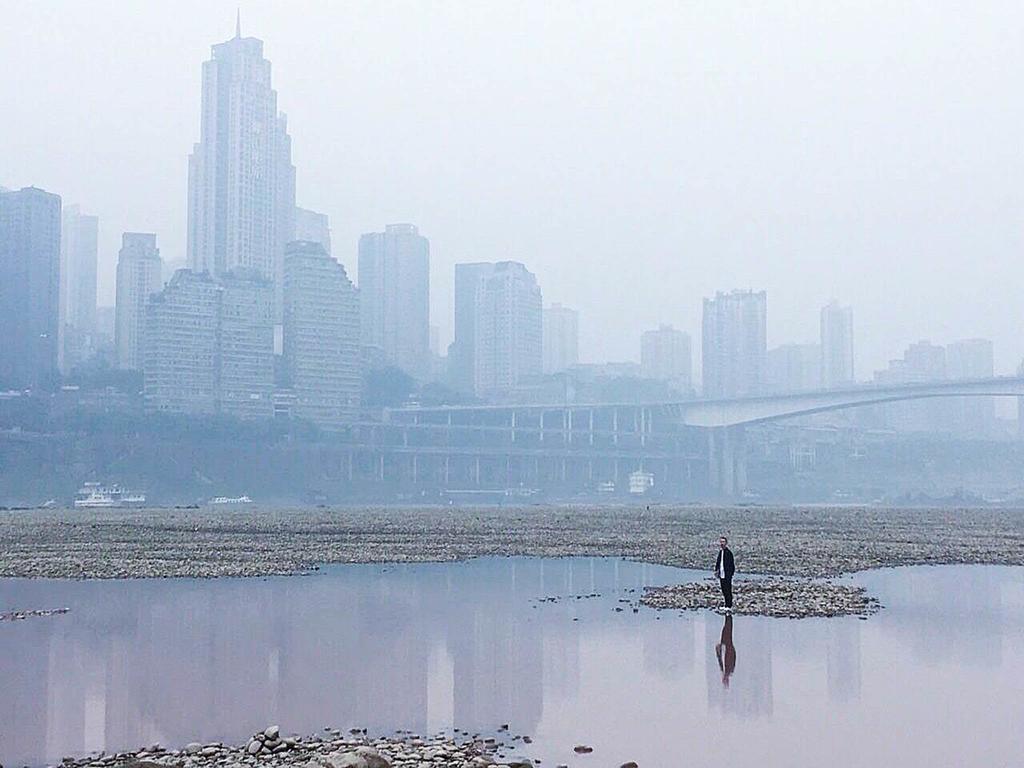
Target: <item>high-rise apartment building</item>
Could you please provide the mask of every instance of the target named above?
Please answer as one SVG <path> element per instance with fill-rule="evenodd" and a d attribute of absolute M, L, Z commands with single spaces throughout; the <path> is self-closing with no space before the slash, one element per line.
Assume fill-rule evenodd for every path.
<path fill-rule="evenodd" d="M 886 385 L 923 384 L 942 381 L 947 378 L 946 349 L 925 340 L 909 345 L 901 358 L 890 361 L 886 369 L 875 373 L 875 382 Z M 893 428 L 909 432 L 936 431 L 948 431 L 952 428 L 950 401 L 943 398 L 890 403 L 880 406 L 886 424 Z"/>
<path fill-rule="evenodd" d="M 3 336 L 0 346 L 0 388 L 27 388 L 53 385 L 57 382 L 62 353 L 62 332 L 60 315 L 61 197 L 30 186 L 17 191 L 0 191 L 0 326 Z"/>
<path fill-rule="evenodd" d="M 454 289 L 454 337 L 448 352 L 448 378 L 450 386 L 459 391 L 470 393 L 475 391 L 475 350 L 476 296 L 482 279 L 490 276 L 494 272 L 495 264 L 488 262 L 476 262 L 455 264 Z"/>
<path fill-rule="evenodd" d="M 269 418 L 273 412 L 274 366 L 274 284 L 256 271 L 241 269 L 215 279 L 211 274 L 179 270 L 164 289 L 151 297 L 146 309 L 144 372 L 146 406 L 153 411 L 199 414 L 222 413 L 245 419 Z"/>
<path fill-rule="evenodd" d="M 543 373 L 548 374 L 563 372 L 579 362 L 578 346 L 579 332 L 579 313 L 556 302 L 543 310 Z"/>
<path fill-rule="evenodd" d="M 994 354 L 993 343 L 987 339 L 967 339 L 954 342 L 946 346 L 946 375 L 950 380 L 989 378 L 994 375 Z M 966 436 L 978 438 L 989 437 L 994 433 L 996 423 L 994 398 L 982 397 L 965 397 L 952 399 L 950 406 L 953 430 Z"/>
<path fill-rule="evenodd" d="M 820 347 L 821 351 L 820 372 L 820 384 L 823 389 L 834 389 L 854 385 L 854 367 L 853 313 L 851 307 L 844 307 L 833 301 L 823 307 L 820 313 Z"/>
<path fill-rule="evenodd" d="M 483 398 L 507 393 L 527 377 L 542 373 L 542 293 L 535 276 L 519 262 L 506 261 L 495 264 L 493 273 L 488 277 L 482 278 L 476 292 L 474 376 L 476 394 Z"/>
<path fill-rule="evenodd" d="M 360 307 L 358 293 L 341 264 L 327 254 L 321 243 L 309 241 L 296 241 L 288 245 L 285 258 L 283 347 L 285 368 L 294 397 L 292 413 L 327 429 L 336 429 L 352 423 L 358 416 L 361 388 L 360 343 Z"/>
<path fill-rule="evenodd" d="M 822 352 L 818 344 L 787 344 L 768 350 L 766 357 L 765 391 L 772 393 L 788 393 L 815 390 L 820 388 Z"/>
<path fill-rule="evenodd" d="M 98 234 L 98 220 L 96 216 L 82 214 L 78 205 L 63 207 L 61 241 L 61 295 L 64 338 L 64 360 L 66 369 L 85 360 L 94 350 L 94 336 L 96 329 Z"/>
<path fill-rule="evenodd" d="M 162 285 L 162 263 L 156 243 L 156 235 L 151 233 L 123 233 L 117 268 L 115 338 L 118 367 L 127 370 L 142 370 L 146 324 L 146 305 L 151 295 L 159 291 Z"/>
<path fill-rule="evenodd" d="M 250 268 L 278 284 L 278 300 L 285 243 L 293 239 L 295 220 L 295 174 L 285 116 L 277 111 L 277 95 L 271 85 L 271 63 L 263 58 L 263 41 L 241 35 L 239 28 L 234 39 L 212 46 L 212 58 L 203 65 L 200 139 L 189 158 L 188 233 L 188 257 L 191 270 L 219 276 L 238 268 Z"/>
<path fill-rule="evenodd" d="M 713 299 L 705 298 L 703 303 L 702 346 L 703 391 L 706 398 L 723 398 L 756 395 L 763 391 L 766 355 L 767 301 L 765 292 L 735 290 L 728 293 L 718 292 Z"/>
<path fill-rule="evenodd" d="M 645 378 L 667 382 L 680 392 L 689 392 L 692 388 L 692 360 L 690 336 L 670 325 L 661 324 L 658 329 L 644 332 L 641 338 L 641 375 Z"/>
<path fill-rule="evenodd" d="M 302 208 L 296 208 L 294 241 L 306 241 L 320 243 L 327 255 L 331 255 L 331 239 L 328 215 Z"/>
<path fill-rule="evenodd" d="M 397 366 L 416 378 L 424 379 L 429 374 L 429 243 L 412 224 L 387 225 L 384 233 L 370 233 L 362 235 L 359 242 L 358 275 L 361 310 L 362 345 L 375 350 L 387 364 Z"/>

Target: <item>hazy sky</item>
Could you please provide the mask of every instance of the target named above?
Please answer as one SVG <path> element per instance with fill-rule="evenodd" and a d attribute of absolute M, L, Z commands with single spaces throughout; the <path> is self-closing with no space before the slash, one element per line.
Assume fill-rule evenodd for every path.
<path fill-rule="evenodd" d="M 335 255 L 354 278 L 357 235 L 400 220 L 416 223 L 432 243 L 432 321 L 450 338 L 452 265 L 461 260 L 518 259 L 538 274 L 545 297 L 580 309 L 583 359 L 638 359 L 641 331 L 667 321 L 699 337 L 700 299 L 720 288 L 766 288 L 769 296 L 769 345 L 817 340 L 819 307 L 832 296 L 855 307 L 858 377 L 864 377 L 917 339 L 993 338 L 1000 371 L 1011 371 L 1024 354 L 1024 7 L 1023 3 L 773 2 L 605 3 L 257 2 L 241 1 L 243 33 L 262 38 L 292 138 L 299 204 L 330 214 Z M 233 36 L 236 1 L 129 2 L 0 2 L 0 186 L 38 185 L 100 216 L 100 303 L 112 303 L 116 255 L 122 230 L 154 231 L 165 259 L 185 258 L 187 155 L 199 134 L 200 72 L 213 44 Z"/>

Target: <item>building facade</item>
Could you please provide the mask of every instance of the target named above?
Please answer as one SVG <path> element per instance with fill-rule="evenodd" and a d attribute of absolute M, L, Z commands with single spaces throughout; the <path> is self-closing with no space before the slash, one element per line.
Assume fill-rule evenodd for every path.
<path fill-rule="evenodd" d="M 950 380 L 965 379 L 988 378 L 994 376 L 994 349 L 992 341 L 985 339 L 965 339 L 946 345 L 946 375 Z M 995 403 L 994 398 L 970 397 L 952 399 L 949 403 L 953 430 L 966 437 L 977 438 L 993 437 L 996 426 Z"/>
<path fill-rule="evenodd" d="M 543 310 L 543 373 L 551 374 L 564 372 L 579 362 L 578 344 L 579 340 L 579 314 L 576 310 L 554 303 Z"/>
<path fill-rule="evenodd" d="M 787 344 L 768 350 L 766 359 L 765 392 L 778 394 L 816 390 L 820 388 L 822 351 L 818 344 Z"/>
<path fill-rule="evenodd" d="M 481 280 L 476 292 L 474 372 L 475 391 L 478 396 L 488 398 L 508 393 L 525 379 L 542 373 L 542 293 L 535 276 L 522 263 L 508 261 L 495 264 L 493 274 Z"/>
<path fill-rule="evenodd" d="M 162 288 L 162 263 L 156 243 L 156 235 L 151 233 L 123 233 L 117 268 L 115 312 L 115 343 L 118 367 L 124 370 L 142 370 L 145 345 L 146 321 L 146 305 L 150 297 Z"/>
<path fill-rule="evenodd" d="M 98 222 L 97 216 L 83 214 L 78 205 L 64 206 L 62 217 L 61 246 L 61 294 L 64 337 L 64 369 L 68 369 L 88 358 L 95 350 L 97 294 Z"/>
<path fill-rule="evenodd" d="M 237 270 L 218 279 L 207 273 L 179 270 L 162 291 L 151 298 L 146 310 L 144 373 L 146 407 L 149 411 L 194 414 L 228 414 L 244 419 L 270 418 L 273 413 L 274 377 L 274 284 L 256 271 Z"/>
<path fill-rule="evenodd" d="M 763 391 L 766 360 L 767 300 L 765 291 L 758 292 L 737 290 L 727 293 L 718 292 L 713 299 L 705 298 L 703 304 L 702 337 L 702 367 L 704 396 L 710 398 L 725 398 L 757 395 Z"/>
<path fill-rule="evenodd" d="M 689 335 L 671 326 L 662 324 L 658 329 L 644 332 L 641 338 L 641 374 L 643 378 L 668 382 L 680 392 L 689 393 L 692 389 L 692 355 Z"/>
<path fill-rule="evenodd" d="M 328 215 L 302 208 L 296 208 L 294 241 L 306 241 L 320 243 L 327 255 L 331 255 L 331 236 Z M 286 243 L 286 252 L 288 247 Z"/>
<path fill-rule="evenodd" d="M 285 116 L 277 111 L 277 95 L 271 84 L 271 65 L 263 56 L 263 42 L 255 38 L 242 37 L 239 29 L 232 40 L 212 46 L 212 58 L 203 64 L 200 139 L 189 158 L 188 207 L 188 259 L 191 270 L 219 276 L 238 268 L 251 269 L 280 285 L 285 243 L 293 239 L 295 220 L 295 174 Z"/>
<path fill-rule="evenodd" d="M 482 279 L 493 275 L 495 264 L 488 262 L 456 263 L 454 281 L 454 337 L 448 351 L 448 381 L 452 388 L 465 393 L 472 393 L 475 389 L 475 351 L 476 295 Z"/>
<path fill-rule="evenodd" d="M 59 380 L 62 344 L 62 332 L 60 312 L 61 197 L 30 186 L 17 191 L 0 191 L 0 326 L 3 330 L 3 341 L 0 345 L 0 388 L 22 389 L 54 386 Z"/>
<path fill-rule="evenodd" d="M 360 359 L 360 307 L 358 293 L 341 264 L 327 254 L 321 243 L 309 241 L 297 241 L 289 244 L 286 252 L 284 291 L 284 362 L 289 386 L 294 395 L 291 405 L 292 414 L 312 422 L 325 429 L 339 429 L 353 423 L 358 418 L 362 382 Z"/>
<path fill-rule="evenodd" d="M 820 313 L 820 386 L 825 389 L 835 389 L 851 386 L 855 383 L 854 360 L 853 313 L 851 307 L 844 307 L 834 301 L 823 307 Z"/>
<path fill-rule="evenodd" d="M 411 223 L 386 226 L 385 232 L 363 234 L 359 240 L 358 267 L 362 346 L 378 350 L 386 364 L 397 366 L 416 378 L 423 379 L 430 373 L 429 337 L 429 243 Z"/>

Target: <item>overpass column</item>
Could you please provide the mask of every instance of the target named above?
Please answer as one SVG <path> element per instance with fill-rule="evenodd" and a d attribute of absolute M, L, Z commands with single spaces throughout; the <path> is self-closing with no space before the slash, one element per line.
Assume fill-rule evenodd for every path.
<path fill-rule="evenodd" d="M 736 426 L 712 428 L 709 432 L 709 480 L 711 488 L 719 495 L 727 498 L 742 494 L 746 489 L 747 476 L 746 469 L 746 448 L 745 429 L 741 424 Z"/>

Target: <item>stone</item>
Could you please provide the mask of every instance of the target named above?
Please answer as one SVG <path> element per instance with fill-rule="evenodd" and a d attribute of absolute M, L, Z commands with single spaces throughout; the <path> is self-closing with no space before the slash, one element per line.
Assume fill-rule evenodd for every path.
<path fill-rule="evenodd" d="M 199 754 L 203 749 L 203 745 L 197 742 L 191 742 L 185 746 L 183 751 L 187 755 L 192 755 Z"/>
<path fill-rule="evenodd" d="M 574 752 L 578 754 L 589 754 L 594 751 L 592 747 L 584 745 L 578 745 L 574 747 Z"/>
<path fill-rule="evenodd" d="M 266 739 L 271 740 L 275 740 L 279 738 L 280 728 L 276 725 L 272 725 L 265 729 L 263 733 Z"/>
<path fill-rule="evenodd" d="M 248 754 L 255 755 L 259 753 L 262 748 L 262 743 L 258 740 L 254 738 L 248 743 L 247 750 Z"/>

